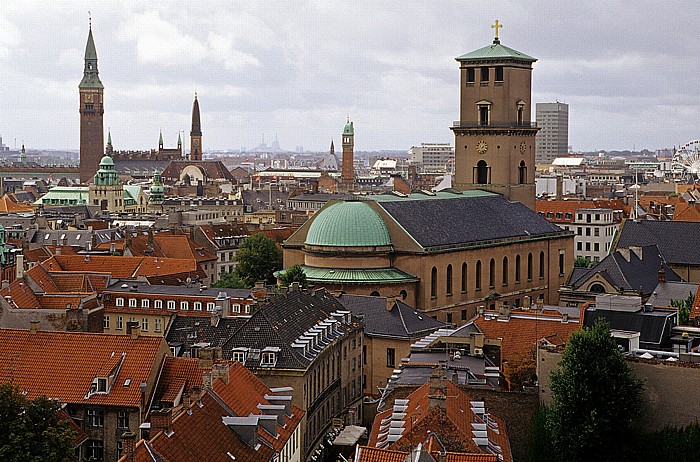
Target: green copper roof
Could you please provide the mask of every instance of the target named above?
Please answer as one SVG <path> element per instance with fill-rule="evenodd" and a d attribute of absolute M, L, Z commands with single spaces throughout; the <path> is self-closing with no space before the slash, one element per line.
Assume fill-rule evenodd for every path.
<path fill-rule="evenodd" d="M 354 135 L 354 131 L 353 122 L 349 121 L 349 118 L 343 130 L 343 135 Z"/>
<path fill-rule="evenodd" d="M 99 78 L 97 64 L 98 60 L 91 28 L 90 28 L 85 51 L 85 59 L 84 74 L 78 88 L 96 88 L 100 89 L 104 88 Z"/>
<path fill-rule="evenodd" d="M 104 155 L 106 156 L 103 156 L 100 162 L 100 167 L 107 166 L 114 166 L 114 162 L 112 158 L 108 155 Z"/>
<path fill-rule="evenodd" d="M 302 265 L 305 274 L 308 281 L 316 282 L 337 283 L 399 283 L 417 281 L 419 278 L 395 268 L 363 269 L 349 269 L 319 268 Z M 280 277 L 287 270 L 282 270 L 274 273 L 275 277 Z"/>
<path fill-rule="evenodd" d="M 112 147 L 111 130 L 108 130 L 108 137 L 107 146 Z"/>
<path fill-rule="evenodd" d="M 487 46 L 455 58 L 458 61 L 462 61 L 484 59 L 518 59 L 533 62 L 537 61 L 537 59 L 513 49 L 500 44 L 501 43 L 494 43 L 494 44 Z"/>
<path fill-rule="evenodd" d="M 304 244 L 318 246 L 347 247 L 368 247 L 391 246 L 391 239 L 387 227 L 380 215 L 365 202 L 337 202 L 320 211 L 311 224 Z"/>

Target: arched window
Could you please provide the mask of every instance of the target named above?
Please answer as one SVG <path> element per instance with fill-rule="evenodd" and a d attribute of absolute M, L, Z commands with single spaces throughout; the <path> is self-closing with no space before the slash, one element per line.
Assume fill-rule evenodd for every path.
<path fill-rule="evenodd" d="M 604 287 L 603 285 L 599 283 L 595 283 L 590 287 L 589 291 L 595 293 L 604 293 L 606 292 Z"/>
<path fill-rule="evenodd" d="M 380 293 L 378 291 L 375 291 L 371 292 L 370 296 L 376 296 L 376 297 L 380 296 Z"/>
<path fill-rule="evenodd" d="M 527 168 L 523 159 L 520 163 L 519 168 L 519 184 L 523 184 L 527 183 Z"/>
<path fill-rule="evenodd" d="M 508 279 L 508 274 L 509 270 L 508 263 L 508 258 L 504 256 L 503 260 L 502 273 L 502 282 L 504 286 L 508 284 L 509 280 Z"/>
<path fill-rule="evenodd" d="M 516 255 L 515 264 L 515 282 L 519 284 L 521 277 L 521 272 L 520 274 L 521 268 L 521 259 L 520 254 Z"/>
<path fill-rule="evenodd" d="M 545 272 L 545 255 L 543 251 L 541 251 L 540 254 L 539 258 L 540 262 L 539 269 L 539 276 L 540 278 L 544 278 Z"/>
<path fill-rule="evenodd" d="M 489 267 L 489 287 L 492 288 L 495 286 L 495 261 L 493 258 L 490 260 Z"/>
<path fill-rule="evenodd" d="M 533 267 L 533 258 L 532 253 L 529 253 L 527 259 L 527 277 L 528 281 L 532 281 Z"/>
<path fill-rule="evenodd" d="M 476 172 L 476 184 L 489 184 L 489 171 L 490 169 L 487 164 L 485 160 L 480 160 L 475 168 Z"/>
<path fill-rule="evenodd" d="M 400 295 L 402 299 L 402 300 L 406 300 L 407 296 L 407 292 L 406 290 L 402 290 L 400 291 Z"/>
<path fill-rule="evenodd" d="M 477 260 L 476 264 L 475 275 L 475 286 L 476 290 L 480 290 L 481 288 L 481 261 Z"/>
<path fill-rule="evenodd" d="M 437 295 L 437 268 L 433 267 L 431 271 L 431 297 L 436 297 Z"/>
<path fill-rule="evenodd" d="M 446 273 L 446 294 L 448 295 L 452 295 L 452 283 L 453 283 L 452 279 L 453 273 L 452 266 L 451 264 L 447 266 Z"/>
<path fill-rule="evenodd" d="M 467 264 L 465 261 L 462 265 L 461 282 L 461 292 L 466 292 L 467 290 Z"/>

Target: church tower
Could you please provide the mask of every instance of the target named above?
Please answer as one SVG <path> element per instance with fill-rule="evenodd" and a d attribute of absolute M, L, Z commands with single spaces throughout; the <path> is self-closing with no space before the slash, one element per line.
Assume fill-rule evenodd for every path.
<path fill-rule="evenodd" d="M 84 60 L 84 75 L 79 85 L 80 105 L 80 180 L 82 184 L 90 181 L 97 171 L 104 151 L 103 116 L 104 112 L 103 95 L 104 88 L 99 78 L 96 50 L 90 25 Z"/>
<path fill-rule="evenodd" d="M 462 190 L 483 189 L 501 194 L 513 201 L 518 201 L 535 210 L 535 138 L 538 128 L 530 121 L 531 107 L 531 82 L 532 64 L 536 59 L 501 44 L 498 35 L 498 29 L 502 27 L 497 20 L 491 28 L 495 29 L 495 37 L 492 44 L 456 58 L 460 65 L 460 118 L 451 128 L 455 136 L 455 177 L 454 188 Z"/>
<path fill-rule="evenodd" d="M 354 127 L 352 122 L 348 119 L 346 124 L 344 127 L 342 135 L 342 159 L 341 182 L 341 188 L 346 191 L 352 191 L 354 188 L 355 175 L 354 168 Z"/>
<path fill-rule="evenodd" d="M 200 118 L 200 113 L 197 95 L 195 94 L 192 113 L 192 123 L 190 135 L 191 137 L 190 160 L 195 161 L 202 161 L 202 149 L 201 140 L 202 136 Z"/>

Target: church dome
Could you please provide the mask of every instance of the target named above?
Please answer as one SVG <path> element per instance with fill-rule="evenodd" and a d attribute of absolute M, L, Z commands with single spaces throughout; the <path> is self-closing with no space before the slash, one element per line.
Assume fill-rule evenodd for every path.
<path fill-rule="evenodd" d="M 338 202 L 320 211 L 310 226 L 305 241 L 305 245 L 331 247 L 374 247 L 391 246 L 391 240 L 387 226 L 379 214 L 365 202 L 356 201 Z"/>
<path fill-rule="evenodd" d="M 114 162 L 112 158 L 108 155 L 106 155 L 101 159 L 100 164 L 100 166 L 114 166 Z"/>

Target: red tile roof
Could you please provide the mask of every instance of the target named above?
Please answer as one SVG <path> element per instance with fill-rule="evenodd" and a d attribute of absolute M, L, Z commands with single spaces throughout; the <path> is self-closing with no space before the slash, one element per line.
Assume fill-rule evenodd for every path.
<path fill-rule="evenodd" d="M 13 201 L 7 195 L 3 195 L 5 196 L 0 197 L 0 213 L 30 213 L 34 212 L 33 208 L 29 205 L 23 204 L 19 204 Z"/>
<path fill-rule="evenodd" d="M 197 262 L 193 260 L 156 257 L 136 257 L 89 255 L 55 255 L 43 263 L 49 271 L 67 271 L 78 272 L 83 271 L 110 274 L 112 278 L 120 279 L 133 278 L 140 276 L 151 277 L 161 277 L 190 273 L 194 275 L 198 273 Z"/>
<path fill-rule="evenodd" d="M 182 358 L 168 357 L 165 361 L 154 397 L 153 402 L 157 404 L 158 402 L 162 401 L 178 405 L 175 401 L 176 394 L 182 389 L 188 392 L 193 386 L 202 387 L 202 375 L 206 370 L 199 367 L 199 360 L 195 358 Z"/>
<path fill-rule="evenodd" d="M 499 320 L 497 315 L 489 316 L 478 316 L 474 322 L 487 339 L 501 339 L 501 360 L 505 361 L 533 357 L 535 349 L 535 344 L 543 338 L 555 335 L 566 341 L 571 333 L 577 330 L 581 327 L 580 319 L 571 319 L 564 323 L 561 315 L 554 316 L 547 314 L 539 314 L 534 310 L 524 314 L 512 314 L 507 321 Z"/>
<path fill-rule="evenodd" d="M 150 241 L 151 237 L 147 235 L 140 235 L 133 238 L 128 248 L 130 252 L 133 256 L 142 256 L 159 257 L 183 259 L 192 259 L 198 262 L 206 262 L 216 260 L 217 257 L 206 249 L 198 245 L 186 235 L 182 234 L 172 234 L 168 232 L 152 234 L 152 241 Z"/>
<path fill-rule="evenodd" d="M 691 204 L 684 202 L 678 202 L 675 207 L 675 211 L 673 216 L 672 221 L 699 222 L 700 222 L 700 211 L 696 204 Z"/>
<path fill-rule="evenodd" d="M 140 383 L 147 382 L 154 368 L 160 368 L 163 357 L 169 351 L 165 339 L 157 337 L 141 337 L 134 339 L 128 336 L 76 332 L 44 331 L 32 333 L 28 330 L 0 329 L 0 382 L 11 382 L 25 392 L 30 399 L 43 395 L 57 399 L 61 402 L 70 403 L 139 407 L 141 399 Z M 90 394 L 91 386 L 95 378 L 108 375 L 117 363 L 121 363 L 113 380 L 109 393 Z"/>

